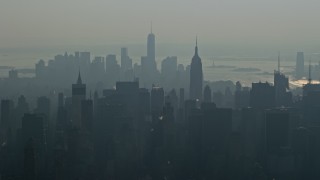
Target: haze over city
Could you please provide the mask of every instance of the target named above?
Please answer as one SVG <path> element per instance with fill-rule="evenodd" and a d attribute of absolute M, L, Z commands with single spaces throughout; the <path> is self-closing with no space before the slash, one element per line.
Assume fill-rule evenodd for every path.
<path fill-rule="evenodd" d="M 121 44 L 143 44 L 145 35 L 150 29 L 150 22 L 153 21 L 154 31 L 158 36 L 158 44 L 190 44 L 194 42 L 194 37 L 198 34 L 200 42 L 216 47 L 223 46 L 242 49 L 250 51 L 250 48 L 255 48 L 258 44 L 261 49 L 266 49 L 314 50 L 319 47 L 319 34 L 320 26 L 318 22 L 320 2 L 311 0 L 304 1 L 294 0 L 284 0 L 280 1 L 274 0 L 265 1 L 247 0 L 231 0 L 225 1 L 219 0 L 211 1 L 203 0 L 197 1 L 187 0 L 183 1 L 177 0 L 167 0 L 161 1 L 151 0 L 139 0 L 135 1 L 127 0 L 112 0 L 108 1 L 98 0 L 89 1 L 83 0 L 71 0 L 43 1 L 39 0 L 19 1 L 10 1 L 6 0 L 1 2 L 0 11 L 0 48 L 15 47 L 31 47 L 74 46 L 79 46 Z"/>
<path fill-rule="evenodd" d="M 173 0 L 116 0 L 103 1 L 69 0 L 45 1 L 41 0 L 15 1 L 3 0 L 0 4 L 0 180 L 169 180 L 210 180 L 214 179 L 237 180 L 320 180 L 320 46 L 319 1 L 284 0 L 280 1 L 236 0 L 213 1 Z"/>

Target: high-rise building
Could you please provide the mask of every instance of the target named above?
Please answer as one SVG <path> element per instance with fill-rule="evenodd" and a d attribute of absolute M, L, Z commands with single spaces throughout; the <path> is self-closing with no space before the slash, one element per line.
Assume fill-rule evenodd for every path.
<path fill-rule="evenodd" d="M 12 100 L 8 100 L 4 99 L 5 100 L 1 100 L 1 128 L 6 129 L 12 125 L 13 115 L 13 106 L 14 108 L 13 102 Z"/>
<path fill-rule="evenodd" d="M 41 114 L 44 116 L 44 124 L 47 126 L 50 122 L 49 123 L 50 115 L 50 99 L 44 96 L 37 98 L 37 107 L 35 111 L 36 113 Z"/>
<path fill-rule="evenodd" d="M 211 89 L 207 84 L 204 89 L 204 96 L 203 101 L 206 102 L 211 102 L 212 100 L 212 93 Z"/>
<path fill-rule="evenodd" d="M 79 71 L 77 83 L 76 84 L 72 84 L 72 121 L 73 125 L 79 128 L 81 127 L 81 102 L 86 99 L 86 85 L 82 83 L 82 81 L 80 71 Z"/>
<path fill-rule="evenodd" d="M 121 48 L 121 68 L 122 72 L 126 72 L 128 70 L 132 69 L 132 59 L 130 59 L 130 57 L 128 55 L 128 49 L 126 48 Z"/>
<path fill-rule="evenodd" d="M 86 65 L 90 64 L 90 55 L 91 57 L 90 52 L 80 52 L 80 58 L 79 56 L 80 60 L 80 64 Z"/>
<path fill-rule="evenodd" d="M 164 92 L 163 88 L 157 87 L 153 87 L 151 91 L 151 111 L 153 118 L 158 118 L 160 115 L 162 111 L 164 104 Z"/>
<path fill-rule="evenodd" d="M 198 54 L 198 48 L 197 43 L 196 41 L 195 53 L 192 59 L 190 70 L 190 92 L 189 90 L 190 95 L 190 99 L 196 99 L 201 100 L 202 98 L 203 81 L 203 77 L 202 64 L 201 59 Z"/>
<path fill-rule="evenodd" d="M 292 100 L 292 93 L 287 91 L 289 90 L 289 78 L 284 75 L 286 74 L 281 73 L 280 66 L 280 54 L 279 52 L 278 59 L 278 70 L 276 71 L 274 71 L 274 81 L 276 104 L 278 106 L 288 106 L 291 104 Z"/>
<path fill-rule="evenodd" d="M 171 56 L 173 57 L 168 57 L 163 60 L 161 64 L 161 75 L 163 83 L 163 87 L 166 89 L 168 89 L 175 88 L 177 84 L 177 57 L 175 56 Z"/>
<path fill-rule="evenodd" d="M 117 61 L 116 56 L 117 55 L 109 54 L 111 55 L 107 55 L 106 60 L 106 79 L 109 85 L 109 87 L 113 87 L 115 85 L 116 81 L 120 80 L 120 66 Z"/>
<path fill-rule="evenodd" d="M 304 54 L 303 52 L 299 52 L 297 53 L 296 68 L 296 78 L 299 79 L 303 77 L 304 75 Z"/>
<path fill-rule="evenodd" d="M 90 131 L 92 130 L 93 122 L 93 102 L 90 98 L 89 100 L 85 100 L 81 101 L 81 128 L 85 130 Z"/>
<path fill-rule="evenodd" d="M 43 172 L 44 168 L 44 161 L 46 146 L 46 140 L 44 124 L 42 115 L 36 114 L 25 114 L 22 118 L 21 139 L 20 139 L 23 146 L 28 146 L 29 142 L 30 144 L 30 139 L 32 139 L 34 154 L 36 155 L 35 157 L 31 157 L 31 153 L 25 153 L 25 167 L 29 166 L 33 166 L 35 165 L 31 163 L 35 163 L 37 166 L 27 169 L 31 171 L 35 170 L 35 172 Z"/>
<path fill-rule="evenodd" d="M 258 82 L 260 83 L 252 83 L 252 88 L 250 92 L 250 106 L 254 108 L 264 109 L 269 108 L 271 108 L 275 106 L 275 90 L 274 86 L 270 85 L 268 82 L 264 83 Z"/>
<path fill-rule="evenodd" d="M 184 89 L 185 88 L 180 88 L 179 95 L 179 108 L 184 109 L 185 94 Z"/>
<path fill-rule="evenodd" d="M 14 69 L 13 69 L 9 71 L 9 79 L 14 80 L 12 79 L 17 79 L 18 77 L 18 71 Z"/>
<path fill-rule="evenodd" d="M 284 109 L 280 110 L 276 109 L 271 109 L 273 110 L 268 110 L 266 113 L 266 132 L 265 136 L 266 140 L 266 147 L 268 152 L 271 153 L 275 153 L 280 151 L 281 147 L 285 147 L 289 146 L 289 142 L 290 142 L 289 138 L 290 124 L 290 113 Z"/>
<path fill-rule="evenodd" d="M 148 36 L 147 41 L 147 57 L 149 61 L 155 61 L 155 36 L 152 32 L 152 28 L 151 27 L 151 32 Z"/>
<path fill-rule="evenodd" d="M 104 57 L 95 57 L 91 64 L 90 69 L 91 67 L 90 72 L 90 76 L 92 81 L 96 82 L 101 81 L 103 80 L 103 76 L 105 72 L 105 66 Z"/>

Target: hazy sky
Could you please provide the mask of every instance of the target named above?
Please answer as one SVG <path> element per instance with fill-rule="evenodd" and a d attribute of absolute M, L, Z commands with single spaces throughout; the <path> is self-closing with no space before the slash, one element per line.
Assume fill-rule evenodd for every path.
<path fill-rule="evenodd" d="M 259 45 L 296 46 L 297 48 L 310 45 L 318 47 L 320 40 L 320 25 L 319 21 L 320 13 L 320 1 L 314 0 L 0 0 L 0 47 L 23 47 L 36 46 L 34 47 L 61 45 L 74 45 L 89 44 L 96 45 L 118 43 L 145 43 L 147 34 L 150 30 L 150 22 L 153 21 L 153 30 L 156 35 L 158 43 L 189 43 L 194 41 L 197 34 L 200 42 L 212 44 L 231 44 L 253 46 Z"/>

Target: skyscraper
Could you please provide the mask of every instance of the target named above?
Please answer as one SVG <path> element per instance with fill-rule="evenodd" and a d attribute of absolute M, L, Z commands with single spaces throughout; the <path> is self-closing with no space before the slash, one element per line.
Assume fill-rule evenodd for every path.
<path fill-rule="evenodd" d="M 278 70 L 276 71 L 274 71 L 274 79 L 275 97 L 276 105 L 280 107 L 281 106 L 289 106 L 291 102 L 292 96 L 293 95 L 289 92 L 286 91 L 289 90 L 289 78 L 284 75 L 286 74 L 281 73 L 280 68 L 280 55 L 279 53 L 278 60 Z"/>
<path fill-rule="evenodd" d="M 203 101 L 206 102 L 210 103 L 212 100 L 212 93 L 211 88 L 207 85 L 206 84 L 204 91 L 204 97 Z"/>
<path fill-rule="evenodd" d="M 147 56 L 149 61 L 155 61 L 155 36 L 152 32 L 152 25 L 151 27 L 151 32 L 148 36 L 147 43 Z"/>
<path fill-rule="evenodd" d="M 304 75 L 304 53 L 302 52 L 298 52 L 297 54 L 296 69 L 296 78 L 299 79 L 303 77 Z"/>
<path fill-rule="evenodd" d="M 130 57 L 128 55 L 128 49 L 126 48 L 121 48 L 121 68 L 122 72 L 126 72 L 128 70 L 132 69 L 132 59 L 130 59 Z"/>
<path fill-rule="evenodd" d="M 198 50 L 197 41 L 196 42 L 195 53 L 192 59 L 190 70 L 190 92 L 189 90 L 190 95 L 190 99 L 197 99 L 201 100 L 202 98 L 203 81 L 203 77 L 202 64 L 201 59 L 198 54 Z"/>
<path fill-rule="evenodd" d="M 72 119 L 73 125 L 74 125 L 79 128 L 81 127 L 81 102 L 86 99 L 86 85 L 82 83 L 82 81 L 80 71 L 79 72 L 78 78 L 76 84 L 72 84 Z"/>

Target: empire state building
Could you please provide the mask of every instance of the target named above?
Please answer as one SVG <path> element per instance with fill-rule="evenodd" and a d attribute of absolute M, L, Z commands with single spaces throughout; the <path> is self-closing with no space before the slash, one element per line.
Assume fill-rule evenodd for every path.
<path fill-rule="evenodd" d="M 195 53 L 192 59 L 190 70 L 190 91 L 190 99 L 197 100 L 195 99 L 201 100 L 202 98 L 203 81 L 203 77 L 202 64 L 201 59 L 198 54 L 198 50 L 197 41 L 196 42 Z"/>

